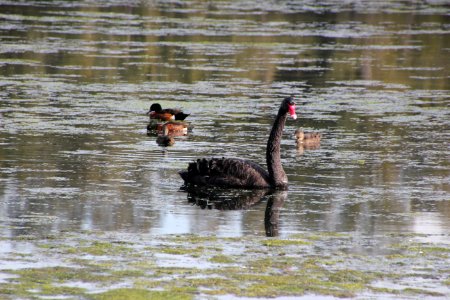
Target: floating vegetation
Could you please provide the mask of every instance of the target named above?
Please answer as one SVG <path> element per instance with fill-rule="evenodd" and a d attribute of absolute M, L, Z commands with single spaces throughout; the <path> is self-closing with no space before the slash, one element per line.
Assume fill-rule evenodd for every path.
<path fill-rule="evenodd" d="M 402 236 L 391 236 L 402 242 L 392 245 L 396 255 L 378 255 L 375 259 L 369 254 L 344 254 L 343 250 L 353 245 L 352 238 L 346 235 L 312 232 L 303 234 L 300 239 L 294 235 L 286 239 L 276 239 L 252 237 L 233 239 L 188 234 L 169 237 L 141 236 L 136 240 L 114 238 L 114 243 L 108 242 L 108 237 L 91 233 L 65 238 L 52 238 L 42 245 L 43 240 L 36 238 L 27 241 L 42 244 L 27 259 L 45 256 L 49 263 L 55 259 L 64 259 L 64 266 L 26 268 L 15 270 L 1 269 L 0 298 L 13 299 L 18 296 L 25 299 L 40 297 L 80 297 L 88 299 L 158 299 L 167 297 L 179 299 L 204 298 L 215 295 L 231 295 L 246 297 L 300 296 L 305 294 L 326 295 L 337 297 L 352 297 L 362 293 L 373 296 L 382 295 L 414 295 L 443 297 L 450 295 L 446 262 L 450 257 L 449 246 L 414 242 L 416 237 L 412 234 L 406 242 Z M 179 256 L 189 255 L 194 259 L 187 268 Z M 83 245 L 72 250 L 66 246 L 66 242 Z M 424 267 L 411 273 L 411 266 Z M 243 242 L 246 246 L 246 252 L 239 251 Z M 419 280 L 423 278 L 427 278 L 422 287 Z M 216 245 L 222 245 L 223 250 L 218 250 Z M 428 288 L 432 281 L 435 289 Z M 153 245 L 148 247 L 150 238 Z M 192 248 L 193 241 L 198 247 Z M 396 288 L 389 287 L 395 282 Z M 335 242 L 330 245 L 330 238 Z"/>

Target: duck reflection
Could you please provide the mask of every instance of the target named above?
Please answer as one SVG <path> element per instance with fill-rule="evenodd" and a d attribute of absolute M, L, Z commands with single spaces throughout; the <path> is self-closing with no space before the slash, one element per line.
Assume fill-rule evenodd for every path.
<path fill-rule="evenodd" d="M 184 187 L 180 190 L 186 191 L 188 202 L 198 206 L 203 209 L 232 210 L 245 210 L 261 202 L 264 198 L 268 199 L 264 217 L 265 231 L 267 236 L 271 237 L 279 235 L 279 221 L 280 211 L 287 197 L 287 191 L 263 190 L 233 190 L 216 188 L 212 189 L 210 188 L 188 187 Z"/>
<path fill-rule="evenodd" d="M 305 150 L 318 150 L 320 147 L 320 142 L 319 144 L 313 145 L 309 145 L 297 144 L 297 155 L 300 156 L 304 154 L 305 152 Z"/>

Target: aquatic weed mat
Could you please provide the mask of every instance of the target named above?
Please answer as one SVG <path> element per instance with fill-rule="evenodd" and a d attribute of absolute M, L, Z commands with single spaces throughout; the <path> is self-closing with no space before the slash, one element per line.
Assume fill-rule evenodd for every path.
<path fill-rule="evenodd" d="M 365 237 L 329 232 L 310 232 L 275 238 L 257 237 L 221 237 L 184 234 L 159 236 L 143 234 L 136 235 L 98 232 L 86 232 L 40 237 L 25 235 L 9 238 L 0 238 L 2 249 L 0 253 L 0 299 L 50 299 L 54 298 L 87 299 L 211 299 L 227 297 L 270 297 L 314 295 L 321 296 L 366 298 L 371 297 L 395 297 L 404 298 L 427 297 L 450 297 L 450 248 L 448 235 L 439 237 L 438 241 L 427 236 L 412 234 L 395 234 L 377 237 Z"/>

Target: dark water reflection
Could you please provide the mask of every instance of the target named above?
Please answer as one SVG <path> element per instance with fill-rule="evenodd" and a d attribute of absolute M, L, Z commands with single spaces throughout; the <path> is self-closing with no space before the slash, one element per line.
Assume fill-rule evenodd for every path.
<path fill-rule="evenodd" d="M 204 209 L 233 210 L 237 210 L 248 209 L 262 201 L 265 196 L 272 192 L 268 190 L 247 190 L 229 189 L 231 190 L 223 189 L 201 188 L 186 188 L 188 202 L 196 205 Z"/>
<path fill-rule="evenodd" d="M 231 190 L 204 188 L 193 187 L 189 188 L 183 187 L 183 189 L 187 194 L 188 202 L 200 207 L 202 209 L 233 210 L 246 210 L 250 209 L 261 202 L 267 199 L 264 215 L 264 225 L 266 236 L 271 237 L 279 236 L 280 213 L 288 195 L 288 191 L 266 190 Z"/>
<path fill-rule="evenodd" d="M 282 146 L 283 162 L 290 181 L 289 196 L 279 214 L 278 232 L 282 235 L 311 230 L 346 231 L 368 236 L 383 235 L 390 232 L 415 232 L 439 236 L 450 231 L 449 138 L 449 38 L 448 5 L 439 2 L 375 1 L 325 1 L 312 5 L 310 1 L 282 1 L 263 3 L 252 1 L 184 2 L 120 1 L 0 1 L 0 230 L 4 236 L 83 230 L 165 233 L 210 233 L 225 235 L 265 234 L 263 219 L 266 205 L 276 201 L 269 197 L 243 211 L 203 210 L 187 202 L 177 172 L 195 157 L 217 155 L 245 157 L 263 165 L 267 134 L 281 97 L 292 94 L 298 95 L 299 120 L 288 122 Z M 181 107 L 191 115 L 188 119 L 195 127 L 187 137 L 177 137 L 174 147 L 163 151 L 146 132 L 146 111 L 152 102 L 160 102 L 165 107 Z M 298 127 L 322 132 L 321 148 L 297 153 L 293 133 Z"/>
<path fill-rule="evenodd" d="M 266 208 L 265 213 L 264 221 L 266 236 L 270 237 L 274 237 L 279 235 L 280 220 L 280 213 L 285 201 L 287 200 L 287 191 L 277 191 L 272 194 L 270 198 L 268 199 Z"/>

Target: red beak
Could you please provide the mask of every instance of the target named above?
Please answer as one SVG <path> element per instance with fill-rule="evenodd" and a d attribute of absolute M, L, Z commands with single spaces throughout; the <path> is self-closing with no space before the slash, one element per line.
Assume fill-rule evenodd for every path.
<path fill-rule="evenodd" d="M 296 109 L 295 104 L 291 104 L 293 105 L 289 105 L 289 113 L 293 120 L 294 118 L 294 121 L 297 117 L 295 109 L 295 107 Z"/>

